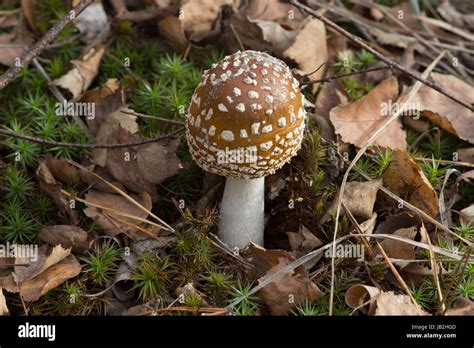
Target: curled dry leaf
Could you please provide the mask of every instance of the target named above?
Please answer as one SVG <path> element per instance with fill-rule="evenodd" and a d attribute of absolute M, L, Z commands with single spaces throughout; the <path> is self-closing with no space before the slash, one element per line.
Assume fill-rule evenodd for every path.
<path fill-rule="evenodd" d="M 52 81 L 53 84 L 62 88 L 68 91 L 72 94 L 74 100 L 78 100 L 87 90 L 97 75 L 101 60 L 105 52 L 106 46 L 102 45 L 95 46 L 91 46 L 87 48 L 80 59 L 71 61 L 73 68 L 60 78 Z"/>
<path fill-rule="evenodd" d="M 416 94 L 410 101 L 410 109 L 414 109 L 421 111 L 421 115 L 427 117 L 435 124 L 464 140 L 474 144 L 474 128 L 472 125 L 474 122 L 474 113 L 431 88 L 427 86 L 423 85 Z M 436 73 L 432 73 L 431 76 L 434 82 L 444 89 L 449 91 L 459 99 L 469 104 L 474 104 L 474 87 L 463 81 L 453 76 Z"/>
<path fill-rule="evenodd" d="M 392 161 L 383 176 L 384 185 L 393 192 L 413 205 L 422 210 L 426 213 L 435 218 L 439 215 L 438 206 L 439 206 L 437 194 L 423 172 L 407 152 L 398 150 L 392 152 Z"/>
<path fill-rule="evenodd" d="M 3 290 L 0 286 L 0 316 L 4 316 L 9 315 L 9 311 L 7 306 L 5 297 L 3 293 Z"/>
<path fill-rule="evenodd" d="M 350 212 L 355 216 L 361 217 L 365 219 L 370 219 L 373 214 L 373 210 L 378 190 L 379 190 L 382 185 L 381 180 L 371 180 L 373 181 L 361 182 L 347 182 L 344 192 L 343 199 L 343 203 Z M 336 197 L 333 203 L 323 219 L 323 220 L 327 220 L 331 214 L 336 212 L 339 194 L 338 192 L 335 196 Z"/>
<path fill-rule="evenodd" d="M 231 5 L 234 0 L 190 0 L 181 7 L 182 16 L 180 18 L 183 30 L 190 41 L 199 41 L 211 32 L 220 10 L 223 5 Z"/>
<path fill-rule="evenodd" d="M 294 309 L 297 305 L 306 302 L 304 301 L 312 302 L 319 298 L 323 295 L 319 288 L 310 280 L 304 267 L 300 266 L 271 283 L 260 290 L 260 295 L 268 307 L 272 315 L 285 315 Z M 295 258 L 288 252 L 281 250 L 266 250 L 251 243 L 250 248 L 250 252 L 252 259 L 252 263 L 256 268 L 257 273 L 261 276 L 267 276 L 277 272 L 295 260 Z"/>
<path fill-rule="evenodd" d="M 76 252 L 83 253 L 89 249 L 90 244 L 88 240 L 88 236 L 86 232 L 78 226 L 66 225 L 57 225 L 53 226 L 43 226 L 40 232 L 39 237 L 42 241 L 48 244 L 53 246 L 60 245 L 64 248 L 72 248 L 72 250 Z"/>
<path fill-rule="evenodd" d="M 110 29 L 110 24 L 108 21 L 106 13 L 103 6 L 102 1 L 95 1 L 90 5 L 75 19 L 74 24 L 83 36 L 80 38 L 88 44 L 93 44 L 105 41 Z M 81 1 L 77 0 L 73 0 L 73 6 L 75 6 Z"/>
<path fill-rule="evenodd" d="M 368 140 L 387 120 L 391 113 L 389 112 L 390 106 L 398 99 L 398 82 L 394 76 L 389 79 L 385 80 L 360 100 L 347 105 L 335 107 L 330 112 L 330 119 L 335 129 L 336 133 L 340 135 L 342 140 L 355 145 L 360 148 L 364 146 Z M 397 119 L 376 139 L 373 145 L 386 148 L 397 149 L 406 149 L 405 131 L 404 133 L 400 119 Z M 385 110 L 387 112 L 384 116 Z"/>
<path fill-rule="evenodd" d="M 36 25 L 35 6 L 36 0 L 21 0 L 21 4 L 22 12 L 29 26 L 32 30 L 36 30 Z"/>
<path fill-rule="evenodd" d="M 414 226 L 420 228 L 422 224 L 422 219 L 416 215 L 408 212 L 404 212 L 400 214 L 387 216 L 387 218 L 377 226 L 376 231 L 377 234 L 391 234 L 400 229 L 412 227 Z"/>
<path fill-rule="evenodd" d="M 72 224 L 76 225 L 79 224 L 79 218 L 78 214 L 76 210 L 71 208 L 70 202 L 67 199 L 64 194 L 61 193 L 62 185 L 58 182 L 56 180 L 49 169 L 46 162 L 42 161 L 39 166 L 36 172 L 36 176 L 38 180 L 40 188 L 48 195 L 53 199 L 56 205 L 61 212 L 67 216 L 68 216 Z"/>
<path fill-rule="evenodd" d="M 136 219 L 120 215 L 122 213 L 134 216 L 142 219 L 146 219 L 148 215 L 144 210 L 138 207 L 122 196 L 117 194 L 105 193 L 99 192 L 91 189 L 85 196 L 87 208 L 84 209 L 85 215 L 95 220 L 95 221 L 107 235 L 115 236 L 123 232 L 127 234 L 135 232 L 144 234 L 129 224 L 143 227 L 144 223 Z M 129 196 L 150 211 L 152 205 L 151 198 L 148 193 L 144 192 L 138 195 L 131 195 Z M 91 204 L 109 208 L 114 210 L 103 209 L 95 207 Z"/>
<path fill-rule="evenodd" d="M 376 297 L 380 294 L 380 290 L 378 288 L 361 284 L 357 284 L 350 287 L 346 292 L 345 297 L 345 301 L 348 306 L 354 309 L 362 309 L 368 305 L 368 314 L 372 316 L 375 311 L 375 301 Z"/>

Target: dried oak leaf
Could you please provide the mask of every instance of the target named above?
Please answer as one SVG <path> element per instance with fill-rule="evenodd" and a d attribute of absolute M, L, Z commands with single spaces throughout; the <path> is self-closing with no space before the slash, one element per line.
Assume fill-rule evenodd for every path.
<path fill-rule="evenodd" d="M 86 232 L 78 226 L 66 225 L 56 225 L 52 226 L 43 226 L 39 235 L 39 239 L 50 245 L 54 246 L 59 244 L 64 248 L 72 248 L 72 250 L 76 252 L 83 253 L 89 249 L 90 244 L 88 240 L 88 236 Z"/>
<path fill-rule="evenodd" d="M 39 166 L 36 172 L 36 176 L 39 182 L 40 188 L 53 199 L 56 205 L 61 212 L 69 217 L 71 223 L 75 225 L 79 224 L 79 217 L 78 212 L 71 208 L 70 203 L 67 199 L 63 193 L 61 193 L 62 185 L 58 182 L 56 180 L 49 169 L 46 162 L 42 161 Z"/>
<path fill-rule="evenodd" d="M 431 216 L 435 219 L 439 214 L 439 206 L 437 194 L 423 172 L 406 151 L 392 151 L 392 161 L 383 176 L 384 185 L 399 196 Z"/>
<path fill-rule="evenodd" d="M 474 147 L 469 147 L 471 148 L 462 148 L 457 150 L 458 156 L 459 161 L 466 162 L 474 164 Z"/>
<path fill-rule="evenodd" d="M 421 115 L 426 117 L 435 124 L 464 140 L 474 144 L 474 113 L 431 88 L 427 86 L 423 85 L 409 103 L 412 110 L 417 110 L 421 112 Z M 436 73 L 432 73 L 431 76 L 434 82 L 444 89 L 449 91 L 459 99 L 469 104 L 474 104 L 474 87 L 463 81 L 453 76 Z"/>
<path fill-rule="evenodd" d="M 132 225 L 142 226 L 144 223 L 132 218 L 121 215 L 120 213 L 124 213 L 138 218 L 147 219 L 148 213 L 138 207 L 122 196 L 117 194 L 105 193 L 99 192 L 91 189 L 85 196 L 87 208 L 84 209 L 85 215 L 95 220 L 95 221 L 107 235 L 115 236 L 121 233 L 134 233 L 137 229 Z M 151 199 L 148 193 L 144 192 L 138 195 L 131 195 L 129 196 L 150 211 L 152 204 Z M 99 207 L 114 209 L 113 210 L 103 209 Z M 95 208 L 92 204 L 100 206 Z"/>
<path fill-rule="evenodd" d="M 260 295 L 268 307 L 271 315 L 285 315 L 294 309 L 297 305 L 306 302 L 304 301 L 312 302 L 319 298 L 323 295 L 319 288 L 309 279 L 307 272 L 303 266 L 300 266 L 269 284 L 260 290 Z M 256 267 L 257 273 L 268 276 L 277 272 L 295 260 L 295 258 L 288 252 L 281 250 L 266 250 L 253 244 L 249 247 L 252 258 L 252 264 Z"/>
<path fill-rule="evenodd" d="M 333 108 L 330 112 L 330 119 L 335 129 L 336 133 L 340 135 L 343 141 L 353 144 L 360 148 L 364 146 L 368 140 L 387 120 L 390 115 L 382 115 L 382 105 L 388 105 L 397 101 L 398 95 L 398 83 L 396 77 L 391 77 L 381 83 L 365 96 L 361 99 L 350 104 Z M 396 119 L 375 141 L 373 146 L 395 149 L 406 149 L 405 131 L 404 133 L 400 119 Z"/>
<path fill-rule="evenodd" d="M 59 78 L 52 81 L 52 84 L 60 87 L 68 91 L 72 94 L 74 100 L 78 100 L 87 90 L 94 80 L 98 73 L 100 62 L 105 52 L 106 46 L 104 45 L 99 45 L 95 46 L 88 46 L 80 59 L 71 61 L 73 68 L 64 75 Z"/>
<path fill-rule="evenodd" d="M 158 27 L 161 35 L 169 42 L 173 43 L 177 48 L 182 50 L 186 48 L 189 43 L 184 32 L 180 19 L 175 16 L 168 16 L 158 21 Z"/>

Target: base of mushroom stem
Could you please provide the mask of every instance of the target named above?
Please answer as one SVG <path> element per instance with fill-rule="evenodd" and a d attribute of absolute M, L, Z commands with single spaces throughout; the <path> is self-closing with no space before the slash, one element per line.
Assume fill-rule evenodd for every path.
<path fill-rule="evenodd" d="M 259 245 L 263 245 L 264 233 L 264 177 L 256 179 L 241 179 L 227 178 L 226 181 L 224 193 L 220 207 L 219 238 L 232 249 L 239 248 L 240 250 L 244 248 L 251 242 Z"/>

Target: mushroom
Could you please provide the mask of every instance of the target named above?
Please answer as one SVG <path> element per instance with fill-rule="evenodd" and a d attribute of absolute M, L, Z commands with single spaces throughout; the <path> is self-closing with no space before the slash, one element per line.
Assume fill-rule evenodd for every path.
<path fill-rule="evenodd" d="M 204 72 L 203 76 L 192 97 L 186 119 L 186 130 L 188 146 L 194 159 L 200 167 L 209 172 L 227 177 L 220 209 L 219 238 L 231 248 L 244 248 L 250 241 L 263 246 L 264 218 L 264 177 L 273 173 L 295 156 L 301 145 L 304 131 L 306 114 L 298 81 L 294 78 L 289 68 L 284 62 L 265 53 L 250 50 L 231 54 Z"/>

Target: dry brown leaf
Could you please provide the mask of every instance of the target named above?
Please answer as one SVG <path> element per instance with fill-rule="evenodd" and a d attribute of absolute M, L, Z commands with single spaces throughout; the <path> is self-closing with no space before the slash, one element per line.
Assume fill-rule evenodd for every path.
<path fill-rule="evenodd" d="M 39 234 L 39 238 L 46 243 L 53 246 L 60 245 L 64 248 L 72 248 L 72 250 L 76 252 L 83 253 L 89 249 L 90 244 L 88 240 L 88 236 L 86 232 L 79 227 L 70 225 L 56 225 L 54 226 L 43 226 Z"/>
<path fill-rule="evenodd" d="M 474 144 L 474 112 L 469 110 L 441 94 L 428 86 L 423 85 L 411 100 L 409 104 L 411 109 L 421 111 L 421 115 L 427 117 L 434 123 L 449 132 L 456 135 L 460 138 Z M 449 91 L 459 99 L 469 104 L 474 104 L 474 87 L 463 81 L 453 76 L 436 73 L 432 73 L 431 76 L 434 82 L 443 89 Z"/>
<path fill-rule="evenodd" d="M 70 185 L 77 185 L 81 182 L 79 170 L 75 167 L 69 163 L 68 163 L 66 159 L 62 157 L 58 158 L 53 157 L 50 153 L 45 156 L 45 161 L 48 168 L 55 179 L 65 184 Z"/>
<path fill-rule="evenodd" d="M 183 30 L 190 41 L 198 41 L 208 34 L 212 29 L 220 10 L 223 5 L 231 5 L 234 0 L 190 0 L 181 7 L 181 14 L 180 18 Z"/>
<path fill-rule="evenodd" d="M 105 51 L 106 46 L 102 45 L 88 47 L 80 59 L 71 61 L 73 68 L 60 78 L 52 81 L 52 84 L 60 87 L 68 91 L 72 94 L 74 100 L 78 100 L 87 90 L 97 75 L 100 63 Z"/>
<path fill-rule="evenodd" d="M 371 180 L 373 181 L 361 182 L 347 182 L 344 192 L 343 203 L 350 212 L 355 216 L 361 217 L 365 219 L 370 219 L 373 214 L 373 209 L 378 191 L 382 185 L 381 180 Z M 337 200 L 339 196 L 338 192 L 333 203 L 323 219 L 324 220 L 328 218 L 331 213 L 335 213 L 337 206 Z"/>
<path fill-rule="evenodd" d="M 306 301 L 313 302 L 324 295 L 317 286 L 306 276 L 297 273 L 294 269 L 293 271 L 287 273 L 275 281 L 269 284 L 260 290 L 260 295 L 268 307 L 272 315 L 286 315 L 292 311 L 298 304 L 302 304 Z M 293 261 L 285 259 L 280 259 L 278 264 L 272 268 L 267 273 L 267 275 L 274 274 Z"/>
<path fill-rule="evenodd" d="M 344 106 L 340 106 L 333 108 L 330 112 L 330 119 L 334 126 L 336 133 L 341 135 L 342 140 L 355 145 L 360 148 L 364 146 L 368 140 L 387 120 L 390 115 L 382 115 L 383 107 L 395 102 L 398 96 L 398 83 L 396 78 L 393 77 L 382 82 L 360 100 Z M 396 119 L 375 141 L 373 146 L 395 149 L 406 149 L 405 131 L 404 133 L 400 119 Z"/>
<path fill-rule="evenodd" d="M 328 60 L 328 56 L 325 27 L 323 22 L 312 18 L 308 18 L 304 25 L 297 35 L 293 43 L 288 49 L 283 52 L 283 57 L 288 58 L 297 63 L 298 67 L 298 74 L 305 75 L 313 72 L 319 67 Z M 320 70 L 308 76 L 313 80 L 317 80 L 323 78 L 326 69 L 322 68 Z M 313 84 L 312 87 L 313 94 L 317 89 L 319 84 Z"/>
<path fill-rule="evenodd" d="M 48 248 L 45 246 L 40 247 L 38 250 L 37 260 L 33 260 L 29 258 L 24 258 L 16 257 L 15 264 L 28 264 L 29 267 L 15 266 L 14 275 L 15 280 L 21 285 L 30 280 L 36 277 L 50 267 L 54 265 L 62 260 L 69 255 L 70 255 L 71 249 L 65 249 L 60 245 L 55 245 L 50 254 L 46 255 Z"/>
<path fill-rule="evenodd" d="M 40 188 L 53 199 L 56 205 L 60 211 L 64 214 L 68 216 L 72 224 L 77 225 L 79 222 L 79 216 L 76 210 L 71 207 L 70 203 L 64 194 L 61 193 L 62 185 L 58 182 L 56 180 L 49 169 L 46 162 L 42 161 L 39 166 L 36 172 L 36 176 L 38 180 Z"/>
<path fill-rule="evenodd" d="M 404 212 L 400 214 L 387 216 L 385 220 L 378 225 L 375 233 L 380 234 L 391 234 L 400 229 L 415 226 L 418 228 L 420 228 L 422 224 L 422 219 L 416 215 L 408 212 Z"/>
<path fill-rule="evenodd" d="M 384 239 L 381 244 L 388 256 L 395 259 L 406 260 L 411 260 L 415 259 L 415 247 L 412 245 L 401 241 L 390 239 Z M 403 228 L 396 231 L 392 234 L 394 235 L 406 238 L 410 240 L 415 240 L 415 237 L 419 234 L 415 227 L 411 227 L 409 228 Z M 398 261 L 392 260 L 393 263 L 399 265 L 402 269 L 411 263 L 408 262 Z M 421 241 L 424 242 L 424 240 Z"/>
<path fill-rule="evenodd" d="M 110 29 L 110 24 L 108 21 L 106 13 L 103 6 L 102 1 L 95 1 L 90 5 L 75 19 L 74 23 L 76 27 L 82 35 L 81 39 L 88 44 L 93 44 L 105 41 Z M 73 0 L 73 6 L 78 4 L 80 0 Z"/>
<path fill-rule="evenodd" d="M 446 313 L 447 316 L 473 316 L 474 314 L 474 304 L 470 299 L 463 297 L 461 297 L 457 302 L 454 308 L 448 310 Z"/>
<path fill-rule="evenodd" d="M 161 141 L 136 147 L 108 149 L 105 167 L 114 179 L 118 181 L 134 192 L 148 192 L 151 196 L 154 203 L 158 198 L 156 188 L 156 184 L 160 183 L 164 180 L 176 174 L 181 166 L 179 159 L 176 156 L 176 151 L 180 143 L 180 139 L 166 139 Z M 142 139 L 128 132 L 120 127 L 118 131 L 109 136 L 108 143 L 123 143 L 136 142 Z"/>
<path fill-rule="evenodd" d="M 85 215 L 95 220 L 95 221 L 107 235 L 115 236 L 123 232 L 128 233 L 133 233 L 137 229 L 127 224 L 132 224 L 142 226 L 144 223 L 138 220 L 126 217 L 119 214 L 123 213 L 144 219 L 146 219 L 148 215 L 145 211 L 141 209 L 122 196 L 117 194 L 105 193 L 99 192 L 91 189 L 85 196 L 85 200 L 90 203 L 115 210 L 120 213 L 116 213 L 105 209 L 100 209 L 86 203 L 87 207 L 83 210 Z M 149 194 L 144 192 L 138 195 L 131 195 L 129 196 L 150 211 L 152 204 L 151 199 Z M 119 220 L 127 222 L 122 224 Z"/>
<path fill-rule="evenodd" d="M 22 284 L 20 288 L 20 294 L 23 300 L 27 302 L 35 301 L 52 289 L 63 283 L 65 281 L 78 275 L 81 270 L 81 266 L 74 255 L 70 255 L 48 268 L 38 276 Z"/>
<path fill-rule="evenodd" d="M 470 147 L 472 148 L 462 148 L 457 150 L 458 156 L 459 161 L 465 162 L 472 163 L 474 164 L 474 147 Z"/>
<path fill-rule="evenodd" d="M 288 28 L 295 29 L 299 26 L 301 21 L 304 19 L 304 15 L 297 8 L 290 4 L 276 0 L 267 0 L 265 1 L 248 1 L 244 10 L 248 19 L 253 20 L 276 22 Z"/>
<path fill-rule="evenodd" d="M 287 232 L 288 237 L 291 250 L 293 255 L 297 258 L 305 255 L 323 244 L 321 240 L 318 238 L 309 230 L 302 224 L 298 233 L 294 232 Z M 307 270 L 311 269 L 315 265 L 322 255 L 321 253 L 319 257 L 315 257 L 303 264 Z"/>
<path fill-rule="evenodd" d="M 178 49 L 184 49 L 188 45 L 188 41 L 186 37 L 180 20 L 175 16 L 167 16 L 159 21 L 158 25 L 160 33 L 165 39 L 170 42 L 175 44 Z"/>
<path fill-rule="evenodd" d="M 474 30 L 474 14 L 469 12 L 463 13 L 458 11 L 448 0 L 444 0 L 441 5 L 436 8 L 437 12 L 447 21 L 452 24 L 459 27 L 470 28 L 468 29 Z"/>
<path fill-rule="evenodd" d="M 16 26 L 12 32 L 0 34 L 0 55 L 0 64 L 10 66 L 17 63 L 21 63 L 19 59 L 25 51 L 25 48 L 29 46 L 33 41 L 31 35 L 27 29 L 24 22 L 20 21 L 19 25 Z"/>
<path fill-rule="evenodd" d="M 0 287 L 0 316 L 4 316 L 9 315 L 9 311 L 7 306 L 5 297 L 3 293 L 3 289 L 4 288 Z"/>
<path fill-rule="evenodd" d="M 94 103 L 95 108 L 94 111 L 94 117 L 86 117 L 87 126 L 92 135 L 96 136 L 101 124 L 106 120 L 107 116 L 124 105 L 124 97 L 125 99 L 123 88 L 117 79 L 108 79 L 104 85 L 85 92 L 79 102 Z"/>
<path fill-rule="evenodd" d="M 423 315 L 429 315 L 425 312 L 420 312 L 419 308 L 413 303 L 407 295 L 398 295 L 391 291 L 387 292 L 381 292 L 377 297 L 376 302 L 376 306 L 375 315 L 385 316 L 386 315 L 410 315 L 414 316 Z"/>
<path fill-rule="evenodd" d="M 286 30 L 278 23 L 274 21 L 263 21 L 259 20 L 254 22 L 256 24 L 261 28 L 264 40 L 272 45 L 272 47 L 276 55 L 281 55 L 286 49 L 290 47 L 298 33 L 298 31 L 290 31 Z"/>
<path fill-rule="evenodd" d="M 116 132 L 121 128 L 133 134 L 137 133 L 139 129 L 137 121 L 137 117 L 123 112 L 126 111 L 134 111 L 126 107 L 121 107 L 110 114 L 106 117 L 105 121 L 101 124 L 96 136 L 96 142 L 99 143 L 106 144 L 108 140 L 111 135 Z M 92 152 L 92 162 L 101 166 L 104 167 L 106 163 L 107 157 L 107 153 L 108 149 L 94 149 Z"/>
<path fill-rule="evenodd" d="M 439 206 L 437 194 L 422 171 L 414 160 L 410 156 L 406 151 L 392 151 L 392 161 L 383 176 L 384 185 L 393 192 L 413 205 L 422 210 L 426 213 L 435 218 L 439 215 Z"/>
<path fill-rule="evenodd" d="M 469 225 L 474 226 L 474 204 L 469 205 L 471 206 L 465 208 L 460 211 L 460 216 L 465 222 L 471 224 Z"/>
<path fill-rule="evenodd" d="M 341 105 L 345 105 L 349 103 L 350 97 L 344 89 L 338 80 L 333 80 L 328 83 L 324 84 L 316 99 L 316 112 L 320 115 L 328 119 L 329 119 L 330 111 L 335 107 Z"/>
<path fill-rule="evenodd" d="M 37 0 L 21 0 L 21 6 L 23 14 L 29 26 L 32 30 L 36 30 L 35 6 L 36 1 Z"/>
<path fill-rule="evenodd" d="M 10 14 L 0 17 L 0 28 L 8 28 L 15 27 L 18 23 L 18 18 L 17 14 L 13 13 L 10 13 Z"/>
<path fill-rule="evenodd" d="M 309 278 L 306 269 L 302 266 L 300 266 L 269 284 L 260 290 L 260 295 L 268 307 L 272 315 L 286 315 L 298 305 L 307 301 L 312 302 L 319 298 L 323 295 L 319 289 Z M 249 248 L 251 257 L 251 261 L 255 268 L 258 277 L 267 276 L 275 273 L 295 260 L 295 259 L 289 252 L 282 250 L 267 250 L 252 243 Z"/>

